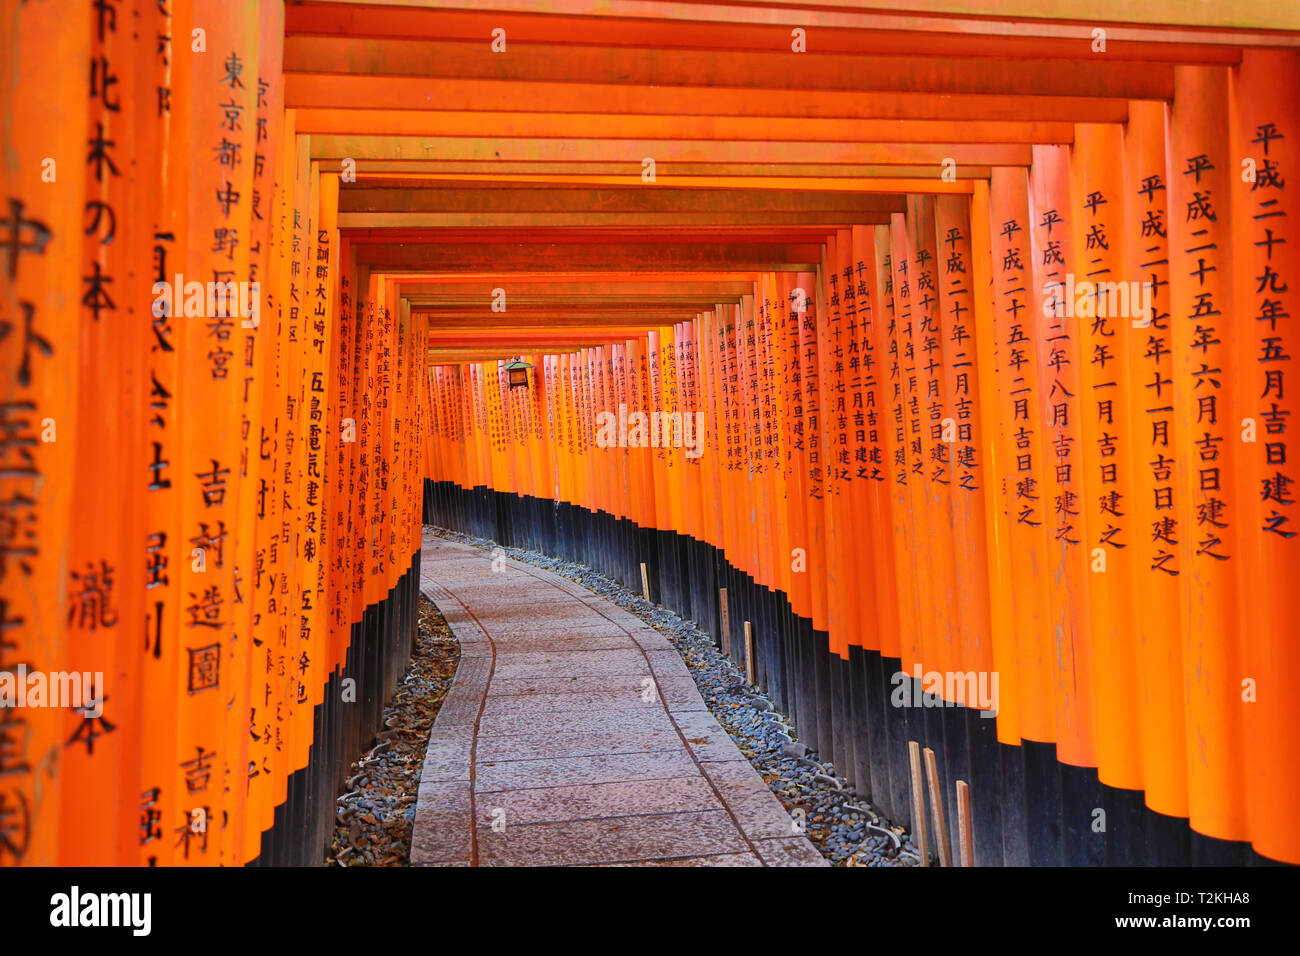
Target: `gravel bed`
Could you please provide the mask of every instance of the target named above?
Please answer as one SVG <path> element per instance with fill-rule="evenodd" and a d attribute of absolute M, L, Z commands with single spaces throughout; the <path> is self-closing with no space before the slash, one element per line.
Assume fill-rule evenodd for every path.
<path fill-rule="evenodd" d="M 440 707 L 451 686 L 460 657 L 459 645 L 437 608 L 421 594 L 418 615 L 418 632 L 410 663 L 391 703 L 383 711 L 383 730 L 372 739 L 366 753 L 351 765 L 349 776 L 337 800 L 336 821 L 332 842 L 325 859 L 326 866 L 408 866 L 418 787 L 430 731 Z"/>
<path fill-rule="evenodd" d="M 789 718 L 775 711 L 759 689 L 747 683 L 744 675 L 697 626 L 651 603 L 589 567 L 536 552 L 502 546 L 492 541 L 426 525 L 426 533 L 488 550 L 501 548 L 508 557 L 568 578 L 640 618 L 665 635 L 682 656 L 708 707 L 796 821 L 801 819 L 813 844 L 835 866 L 919 866 L 919 856 L 905 828 L 891 824 L 865 800 L 858 799 L 834 766 L 819 762 L 815 751 L 803 745 L 791 728 Z"/>

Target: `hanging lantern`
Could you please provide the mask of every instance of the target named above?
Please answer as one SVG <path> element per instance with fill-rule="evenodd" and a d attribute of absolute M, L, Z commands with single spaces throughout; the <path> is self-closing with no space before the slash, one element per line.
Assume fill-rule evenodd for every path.
<path fill-rule="evenodd" d="M 508 376 L 508 383 L 511 388 L 518 387 L 529 387 L 528 370 L 534 368 L 534 366 L 517 358 L 505 365 Z"/>

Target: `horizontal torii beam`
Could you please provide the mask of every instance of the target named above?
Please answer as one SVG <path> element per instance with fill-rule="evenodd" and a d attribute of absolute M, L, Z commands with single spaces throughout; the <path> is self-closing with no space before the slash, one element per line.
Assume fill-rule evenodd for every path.
<path fill-rule="evenodd" d="M 462 79 L 302 72 L 285 75 L 286 105 L 299 108 L 513 111 L 526 104 L 530 112 L 641 114 L 677 117 L 693 116 L 941 120 L 958 118 L 972 121 L 1035 122 L 1124 122 L 1128 115 L 1128 97 L 1048 96 L 1029 89 L 1014 97 L 1000 94 L 944 94 L 903 90 L 876 90 L 869 82 L 864 88 L 847 91 L 755 88 L 739 88 L 727 83 L 712 87 L 677 88 L 652 85 Z"/>
<path fill-rule="evenodd" d="M 1090 53 L 1083 43 L 1076 58 L 1053 60 L 826 54 L 822 53 L 701 51 L 583 46 L 516 46 L 506 55 L 493 55 L 487 36 L 478 42 L 309 36 L 287 36 L 284 45 L 285 73 L 327 73 L 574 82 L 628 83 L 679 87 L 708 86 L 753 87 L 758 89 L 887 90 L 926 90 L 936 93 L 1020 95 L 1028 88 L 1045 95 L 1121 97 L 1131 99 L 1172 99 L 1174 65 L 1165 63 L 1109 61 Z"/>
<path fill-rule="evenodd" d="M 661 296 L 592 296 L 576 290 L 564 295 L 539 296 L 508 292 L 509 311 L 513 314 L 522 313 L 529 316 L 542 313 L 570 314 L 574 311 L 604 309 L 614 312 L 642 310 L 696 311 L 709 308 L 724 299 L 712 296 L 682 297 L 666 293 Z M 399 295 L 411 302 L 412 308 L 432 316 L 455 313 L 489 312 L 493 296 L 484 290 L 475 295 L 434 296 L 413 292 L 404 284 L 399 284 Z M 739 296 L 752 294 L 752 289 L 747 289 L 727 300 L 738 300 Z M 502 316 L 498 315 L 498 321 L 509 321 Z"/>
<path fill-rule="evenodd" d="M 460 183 L 452 184 L 394 178 L 386 182 L 349 185 L 339 191 L 339 212 L 429 212 L 488 213 L 527 212 L 570 213 L 587 211 L 611 213 L 633 212 L 714 213 L 833 212 L 848 216 L 855 212 L 897 213 L 906 210 L 906 200 L 903 196 L 853 192 L 821 192 L 804 195 L 780 191 L 761 192 L 712 189 L 688 189 L 665 184 L 649 190 L 646 183 L 635 186 L 540 186 L 532 184 L 503 183 L 493 186 Z"/>
<path fill-rule="evenodd" d="M 428 366 L 453 365 L 468 363 L 507 361 L 519 354 L 528 354 L 527 348 L 515 351 L 509 349 L 480 347 L 479 348 L 445 349 L 428 349 L 427 354 L 427 362 Z M 571 354 L 582 348 L 586 348 L 607 343 L 571 343 L 547 346 L 545 354 Z"/>
<path fill-rule="evenodd" d="M 794 226 L 750 226 L 711 227 L 706 226 L 637 228 L 603 226 L 523 229 L 486 228 L 464 229 L 398 228 L 367 230 L 363 233 L 349 233 L 348 238 L 357 245 L 371 246 L 379 242 L 416 242 L 465 245 L 481 244 L 540 245 L 589 245 L 613 243 L 636 245 L 747 243 L 758 244 L 823 242 L 830 231 L 824 227 Z"/>
<path fill-rule="evenodd" d="M 615 178 L 626 184 L 630 179 L 627 162 L 467 161 L 384 160 L 371 159 L 357 166 L 355 184 L 344 183 L 344 189 L 359 188 L 397 176 L 407 179 L 425 177 L 438 182 L 467 182 L 486 181 L 491 178 L 536 184 L 557 183 L 571 178 L 580 183 L 583 177 Z M 933 166 L 889 166 L 858 164 L 798 164 L 675 163 L 658 173 L 659 178 L 675 183 L 683 179 L 707 178 L 731 183 L 727 188 L 742 188 L 748 179 L 775 178 L 788 181 L 796 177 L 808 178 L 801 188 L 814 189 L 820 179 L 858 184 L 865 180 L 879 180 L 883 177 L 934 180 L 936 171 Z M 962 165 L 952 170 L 958 180 L 989 179 L 992 166 Z"/>
<path fill-rule="evenodd" d="M 666 167 L 659 165 L 655 185 L 670 185 L 694 188 L 718 188 L 734 190 L 786 190 L 878 193 L 893 194 L 972 194 L 974 176 L 960 176 L 961 171 L 970 168 L 960 164 L 950 166 L 944 161 L 955 157 L 946 157 L 939 164 L 920 167 L 900 167 L 919 170 L 917 177 L 896 172 L 891 178 L 885 166 L 881 176 L 873 178 L 830 177 L 813 172 L 807 177 L 776 177 L 757 174 L 767 163 L 751 166 L 756 174 L 714 177 L 677 175 L 674 171 L 681 167 L 676 162 Z M 563 185 L 641 186 L 650 184 L 642 179 L 639 165 L 625 175 L 590 175 L 561 173 L 550 175 L 513 174 L 502 176 L 492 172 L 461 174 L 424 174 L 431 180 L 472 184 L 492 184 L 502 182 Z M 318 169 L 341 161 L 313 160 Z M 326 167 L 324 171 L 336 176 L 339 172 Z M 948 173 L 956 174 L 950 180 L 943 177 Z M 974 166 L 988 171 L 989 166 Z"/>
<path fill-rule="evenodd" d="M 485 244 L 470 246 L 445 246 L 433 244 L 393 243 L 354 246 L 358 262 L 378 271 L 479 271 L 492 268 L 535 268 L 546 265 L 555 268 L 625 271 L 627 266 L 650 261 L 660 268 L 714 270 L 721 266 L 748 271 L 813 271 L 821 258 L 821 245 L 722 244 L 718 245 L 669 245 L 647 250 L 646 244 L 621 244 L 520 246 L 516 244 Z"/>
<path fill-rule="evenodd" d="M 906 12 L 883 11 L 869 0 L 783 0 L 778 11 L 762 2 L 723 4 L 676 0 L 548 0 L 543 16 L 583 24 L 618 18 L 635 18 L 651 29 L 663 22 L 717 23 L 734 25 L 778 23 L 810 27 L 929 32 L 1040 38 L 1086 36 L 1094 26 L 1105 26 L 1123 41 L 1166 38 L 1175 42 L 1256 44 L 1260 38 L 1250 33 L 1223 36 L 1221 30 L 1300 30 L 1300 9 L 1268 0 L 1241 0 L 1229 5 L 1206 4 L 1203 0 L 1155 0 L 1139 4 L 1128 0 L 908 0 Z M 443 16 L 455 11 L 486 11 L 493 15 L 538 12 L 535 0 L 392 0 L 382 5 L 383 11 L 421 9 Z M 313 7 L 349 9 L 374 7 L 374 0 L 317 0 Z"/>
<path fill-rule="evenodd" d="M 670 120 L 658 115 L 615 115 L 587 112 L 564 113 L 463 111 L 459 112 L 336 107 L 299 109 L 296 121 L 296 131 L 306 134 L 342 134 L 434 137 L 581 138 L 606 140 L 720 140 L 756 141 L 779 140 L 818 142 L 882 141 L 904 143 L 1072 143 L 1074 135 L 1073 122 L 948 119 L 873 119 L 706 116 L 697 115 L 677 116 Z"/>
<path fill-rule="evenodd" d="M 471 331 L 482 329 L 501 330 L 523 330 L 562 327 L 569 331 L 596 331 L 607 326 L 634 326 L 650 328 L 693 320 L 703 308 L 622 309 L 610 307 L 598 309 L 555 309 L 522 311 L 512 304 L 506 312 L 494 312 L 486 306 L 473 310 L 431 310 L 428 306 L 412 304 L 412 314 L 424 317 L 430 331 L 450 332 Z"/>
<path fill-rule="evenodd" d="M 853 223 L 887 225 L 891 215 L 886 212 L 839 214 L 831 212 L 739 213 L 613 213 L 591 212 L 554 213 L 529 212 L 507 213 L 367 212 L 343 212 L 338 215 L 339 228 L 455 230 L 470 227 L 524 229 L 543 227 L 583 227 L 606 226 L 655 228 L 687 225 L 725 227 L 736 227 L 748 225 L 816 225 L 831 228 L 849 228 Z"/>
<path fill-rule="evenodd" d="M 531 278 L 501 275 L 465 282 L 458 276 L 442 277 L 453 281 L 438 281 L 403 274 L 397 288 L 398 294 L 414 301 L 425 299 L 433 301 L 480 301 L 498 287 L 507 286 L 511 301 L 563 301 L 580 294 L 593 301 L 643 301 L 653 298 L 665 301 L 719 301 L 751 293 L 754 280 L 724 281 L 696 280 L 689 275 L 645 281 L 633 274 L 628 277 L 611 276 L 567 281 L 541 281 Z"/>
<path fill-rule="evenodd" d="M 621 140 L 546 138 L 439 138 L 401 136 L 323 134 L 310 136 L 311 159 L 325 161 L 381 159 L 530 160 L 556 161 L 562 159 L 590 162 L 626 161 L 629 173 L 640 178 L 644 158 L 653 158 L 657 164 L 681 162 L 768 163 L 853 163 L 857 164 L 929 166 L 938 172 L 947 158 L 959 165 L 1029 166 L 1031 157 L 1030 144 L 1009 144 L 850 142 L 659 140 L 630 139 Z"/>
<path fill-rule="evenodd" d="M 503 269 L 472 273 L 419 272 L 402 276 L 401 281 L 405 284 L 419 284 L 433 286 L 476 288 L 480 283 L 504 280 L 514 283 L 533 283 L 539 288 L 550 285 L 565 286 L 577 283 L 597 287 L 602 285 L 612 290 L 662 283 L 683 283 L 699 288 L 711 283 L 747 283 L 757 280 L 753 270 L 719 270 L 703 272 L 695 271 L 685 272 L 667 271 L 642 263 L 641 267 L 619 271 L 574 269 L 541 271 L 525 269 Z"/>
<path fill-rule="evenodd" d="M 579 340 L 638 335 L 648 330 L 669 326 L 686 320 L 680 318 L 668 321 L 649 321 L 633 322 L 603 321 L 597 324 L 577 325 L 560 329 L 529 327 L 489 327 L 433 328 L 428 330 L 427 337 L 429 345 L 445 345 L 469 342 L 492 342 L 503 341 L 541 343 L 568 339 Z"/>
<path fill-rule="evenodd" d="M 458 338 L 438 338 L 436 348 L 444 350 L 462 350 L 471 349 L 482 350 L 503 357 L 534 351 L 547 353 L 599 346 L 643 337 L 658 326 L 645 328 L 603 329 L 596 333 L 572 335 L 562 330 L 559 334 L 546 336 L 536 333 L 512 332 L 496 336 L 481 336 L 465 335 Z"/>

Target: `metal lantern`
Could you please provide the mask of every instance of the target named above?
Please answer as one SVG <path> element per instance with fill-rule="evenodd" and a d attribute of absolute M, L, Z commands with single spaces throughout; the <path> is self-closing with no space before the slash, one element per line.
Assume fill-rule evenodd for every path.
<path fill-rule="evenodd" d="M 528 370 L 535 367 L 532 365 L 517 358 L 505 365 L 508 377 L 508 383 L 511 388 L 518 387 L 529 387 Z"/>

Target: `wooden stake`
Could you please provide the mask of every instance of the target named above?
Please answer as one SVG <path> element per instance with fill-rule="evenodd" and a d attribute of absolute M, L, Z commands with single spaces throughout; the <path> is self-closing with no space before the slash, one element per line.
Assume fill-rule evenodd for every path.
<path fill-rule="evenodd" d="M 952 865 L 941 791 L 934 752 L 931 748 L 925 748 L 924 753 L 931 805 L 935 828 L 935 837 L 941 866 L 948 867 Z"/>
<path fill-rule="evenodd" d="M 643 597 L 647 603 L 651 602 L 649 581 L 648 578 L 648 571 L 646 563 L 642 562 L 640 565 L 641 580 L 643 589 Z"/>
<path fill-rule="evenodd" d="M 743 625 L 744 631 L 744 638 L 745 662 L 747 677 L 750 684 L 755 684 L 755 671 L 753 655 L 753 631 L 751 622 L 745 621 Z"/>
<path fill-rule="evenodd" d="M 724 655 L 730 657 L 730 624 L 728 594 L 727 587 L 719 590 L 720 597 L 721 637 L 721 642 Z"/>
<path fill-rule="evenodd" d="M 969 867 L 973 866 L 973 838 L 971 824 L 969 785 L 964 780 L 957 780 L 956 787 L 960 857 L 960 866 Z"/>
<path fill-rule="evenodd" d="M 919 742 L 909 740 L 909 754 L 911 777 L 913 826 L 921 861 L 921 866 L 929 867 L 929 849 L 925 819 L 924 799 Z"/>

